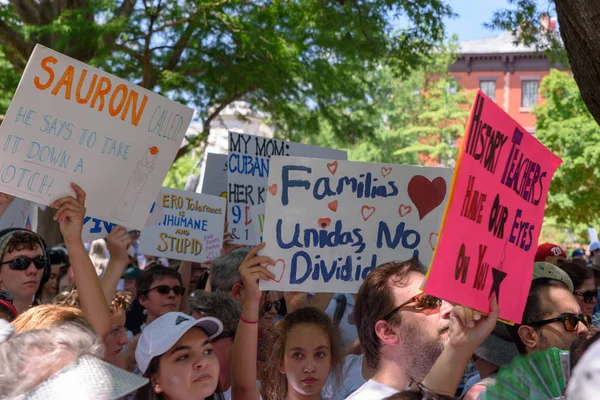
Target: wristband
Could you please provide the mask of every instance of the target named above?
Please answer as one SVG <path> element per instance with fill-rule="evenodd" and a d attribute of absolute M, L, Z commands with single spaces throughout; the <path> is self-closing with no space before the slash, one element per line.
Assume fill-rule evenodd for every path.
<path fill-rule="evenodd" d="M 246 320 L 241 316 L 240 317 L 240 321 L 246 324 L 251 324 L 249 325 L 258 324 L 259 321 L 258 320 L 254 321 L 250 321 Z"/>

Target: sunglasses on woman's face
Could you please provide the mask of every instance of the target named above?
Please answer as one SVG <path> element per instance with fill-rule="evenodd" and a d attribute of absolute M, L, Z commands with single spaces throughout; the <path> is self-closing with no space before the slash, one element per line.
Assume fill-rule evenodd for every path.
<path fill-rule="evenodd" d="M 270 302 L 265 304 L 264 306 L 264 310 L 265 312 L 269 312 L 272 308 L 275 308 L 278 312 L 281 306 L 281 305 L 279 301 L 274 301 L 276 302 Z"/>
<path fill-rule="evenodd" d="M 598 289 L 596 289 L 592 291 L 578 292 L 574 292 L 575 295 L 583 297 L 585 303 L 591 304 L 590 303 L 595 303 L 598 293 Z"/>
<path fill-rule="evenodd" d="M 527 324 L 527 325 L 532 326 L 536 326 L 540 327 L 546 325 L 557 322 L 562 322 L 564 327 L 567 332 L 576 332 L 579 322 L 582 322 L 588 330 L 591 324 L 591 316 L 586 315 L 567 314 L 556 318 L 549 319 Z"/>
<path fill-rule="evenodd" d="M 159 293 L 164 295 L 168 295 L 171 291 L 172 290 L 175 295 L 180 296 L 184 294 L 185 292 L 185 288 L 181 286 L 178 286 L 170 287 L 166 285 L 160 285 L 155 287 L 148 290 L 148 292 L 155 290 Z"/>
<path fill-rule="evenodd" d="M 37 256 L 34 258 L 30 258 L 26 256 L 21 256 L 11 260 L 0 263 L 0 265 L 8 264 L 9 268 L 12 270 L 18 270 L 20 271 L 28 269 L 32 262 L 34 263 L 36 269 L 42 269 L 46 266 L 48 261 L 45 256 Z"/>

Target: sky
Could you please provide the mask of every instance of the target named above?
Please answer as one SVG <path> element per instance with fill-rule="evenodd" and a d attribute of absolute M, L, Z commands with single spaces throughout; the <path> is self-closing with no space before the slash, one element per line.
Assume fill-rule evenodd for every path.
<path fill-rule="evenodd" d="M 459 41 L 465 41 L 478 39 L 498 36 L 501 32 L 498 30 L 494 31 L 483 27 L 483 23 L 490 21 L 494 11 L 504 8 L 511 8 L 507 0 L 449 0 L 449 4 L 453 7 L 454 12 L 460 16 L 446 21 L 446 27 L 448 35 L 457 34 Z M 538 4 L 547 8 L 549 0 L 539 0 Z"/>

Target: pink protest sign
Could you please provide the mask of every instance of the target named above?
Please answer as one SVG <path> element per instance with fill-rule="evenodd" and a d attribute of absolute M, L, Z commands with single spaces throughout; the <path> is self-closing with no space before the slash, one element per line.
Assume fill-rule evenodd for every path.
<path fill-rule="evenodd" d="M 465 133 L 454 174 L 452 187 L 439 239 L 429 271 L 424 290 L 431 295 L 487 313 L 489 309 L 489 298 L 496 293 L 500 309 L 500 319 L 520 324 L 531 282 L 534 258 L 542 225 L 547 194 L 553 174 L 562 161 L 551 152 L 486 96 L 478 92 Z"/>

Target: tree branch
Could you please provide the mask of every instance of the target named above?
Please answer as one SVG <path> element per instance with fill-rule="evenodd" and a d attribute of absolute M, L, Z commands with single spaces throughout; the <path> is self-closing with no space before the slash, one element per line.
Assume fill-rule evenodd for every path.
<path fill-rule="evenodd" d="M 121 4 L 117 9 L 114 16 L 110 19 L 109 23 L 116 23 L 116 21 L 123 18 L 128 19 L 133 13 L 136 0 L 123 0 Z M 109 48 L 114 48 L 118 35 L 106 35 L 103 40 L 105 47 Z"/>
<path fill-rule="evenodd" d="M 144 63 L 144 59 L 140 54 L 133 50 L 123 45 L 117 44 L 115 44 L 114 49 L 120 51 L 121 51 L 131 56 L 135 59 L 141 63 Z"/>
<path fill-rule="evenodd" d="M 20 54 L 23 58 L 27 60 L 31 54 L 34 48 L 34 44 L 25 40 L 25 37 L 15 30 L 2 20 L 0 20 L 0 39 L 3 39 L 7 43 Z"/>
<path fill-rule="evenodd" d="M 43 24 L 42 17 L 41 6 L 33 1 L 29 0 L 10 0 L 10 4 L 15 8 L 15 10 L 23 22 L 27 24 L 39 25 Z"/>

